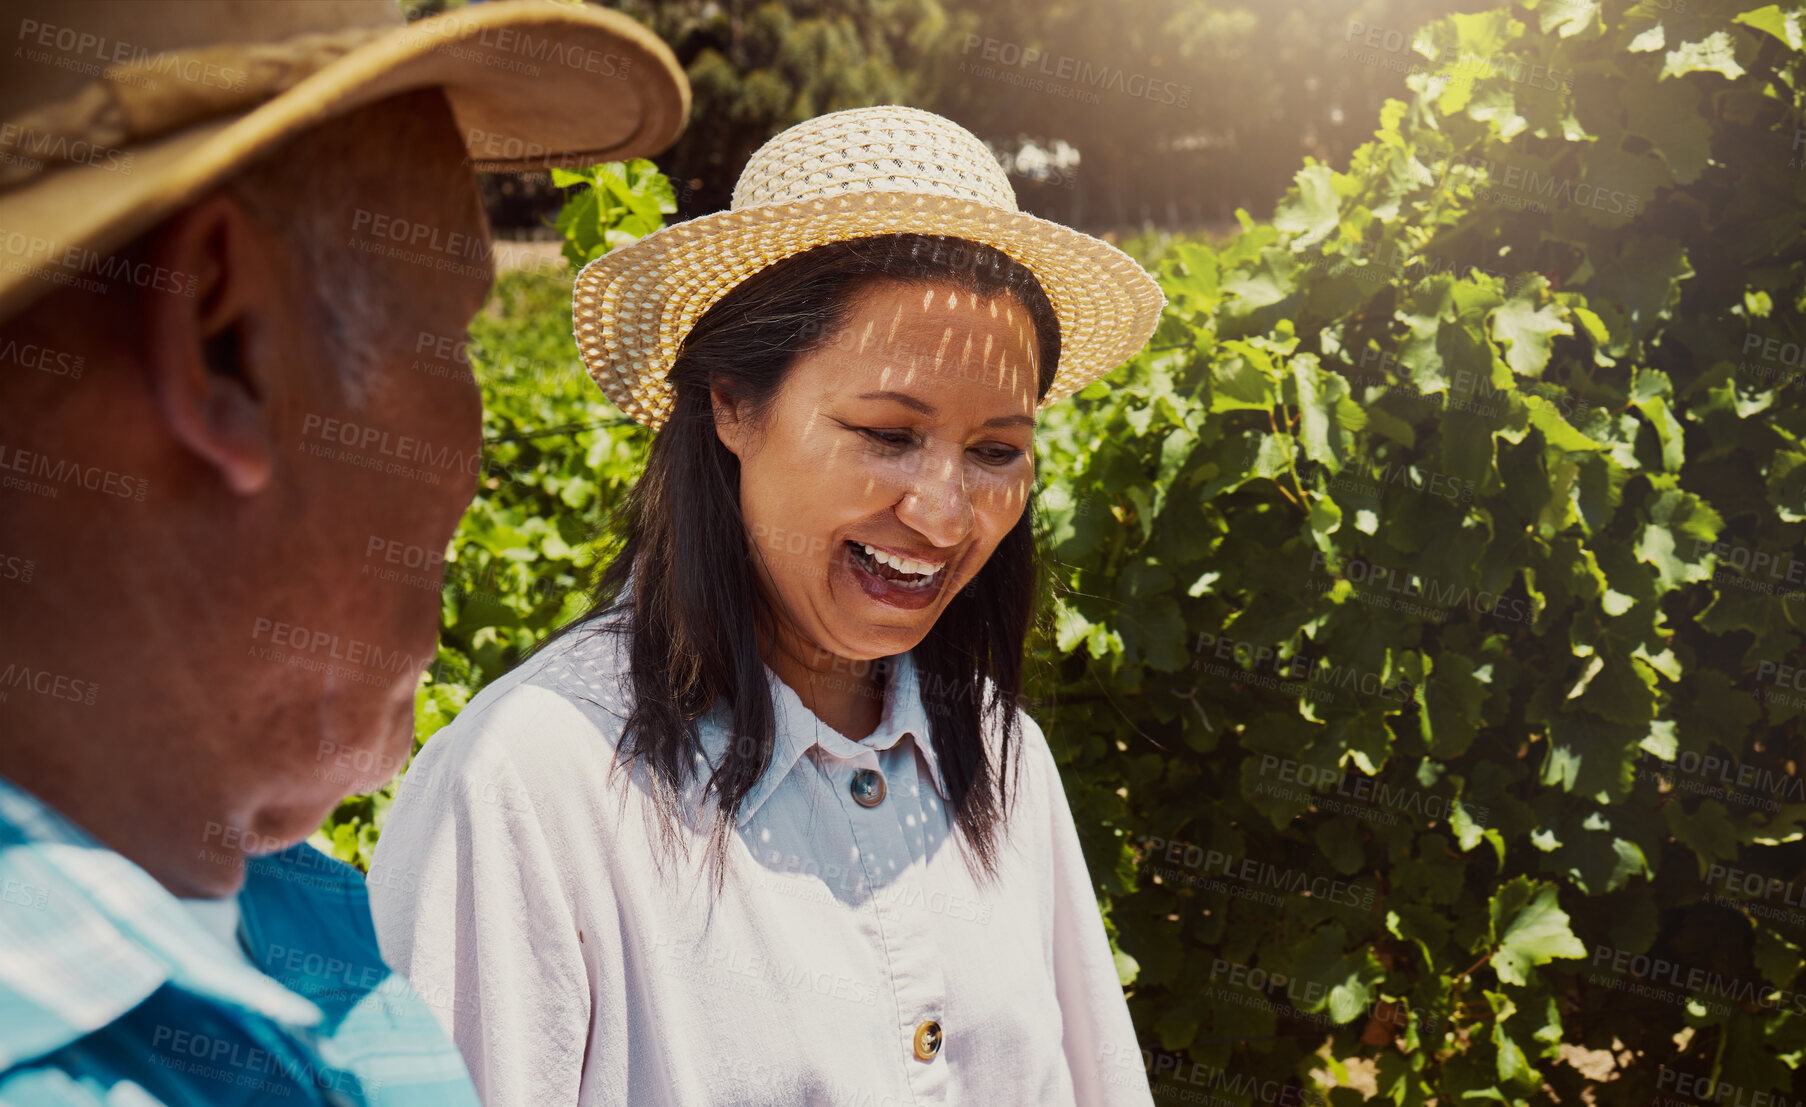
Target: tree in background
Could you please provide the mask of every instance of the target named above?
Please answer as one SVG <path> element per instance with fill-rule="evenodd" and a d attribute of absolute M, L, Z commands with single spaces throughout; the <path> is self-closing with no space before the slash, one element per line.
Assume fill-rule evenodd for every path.
<path fill-rule="evenodd" d="M 1153 223 L 1171 227 L 1228 221 L 1238 206 L 1265 217 L 1304 156 L 1340 162 L 1368 135 L 1386 96 L 1404 95 L 1413 33 L 1429 19 L 1482 6 L 1479 0 L 1037 0 L 610 0 L 606 5 L 642 21 L 670 45 L 691 80 L 695 99 L 690 126 L 658 163 L 676 185 L 678 221 L 727 207 L 739 172 L 754 149 L 785 127 L 827 111 L 898 102 L 945 114 L 989 142 L 1012 171 L 1023 209 L 1078 227 L 1122 228 Z M 492 218 L 503 228 L 542 223 L 563 198 L 541 177 L 490 192 Z M 405 0 L 412 18 L 458 5 L 463 0 Z M 1046 152 L 1064 155 L 1050 167 Z"/>
<path fill-rule="evenodd" d="M 919 104 L 915 66 L 945 39 L 949 22 L 941 0 L 812 0 L 757 3 L 729 0 L 615 0 L 608 5 L 646 24 L 671 46 L 690 78 L 694 97 L 691 121 L 676 146 L 656 160 L 678 186 L 678 220 L 728 208 L 734 184 L 750 155 L 771 136 L 796 123 L 827 112 L 884 103 Z"/>
<path fill-rule="evenodd" d="M 759 3 L 734 0 L 614 0 L 602 5 L 625 13 L 654 31 L 672 49 L 692 83 L 693 104 L 690 122 L 677 144 L 658 158 L 659 166 L 677 187 L 677 220 L 727 208 L 740 171 L 756 147 L 788 126 L 830 111 L 888 103 L 921 104 L 915 72 L 946 41 L 950 22 L 941 0 L 795 0 Z M 506 213 L 516 219 L 530 211 L 534 223 L 555 212 L 563 198 L 540 177 Z M 460 5 L 466 0 L 402 0 L 411 20 Z"/>
<path fill-rule="evenodd" d="M 921 104 L 955 119 L 1004 150 L 1064 140 L 1079 152 L 1079 167 L 1047 185 L 1025 180 L 1017 186 L 1025 208 L 1075 226 L 1124 227 L 1152 222 L 1169 228 L 1231 220 L 1238 206 L 1265 218 L 1305 155 L 1339 163 L 1369 135 L 1385 98 L 1404 94 L 1406 72 L 1425 61 L 1409 49 L 1415 30 L 1435 17 L 1485 6 L 1480 0 L 1133 0 L 1103 4 L 1081 0 L 972 0 L 958 4 L 947 31 L 922 58 Z"/>

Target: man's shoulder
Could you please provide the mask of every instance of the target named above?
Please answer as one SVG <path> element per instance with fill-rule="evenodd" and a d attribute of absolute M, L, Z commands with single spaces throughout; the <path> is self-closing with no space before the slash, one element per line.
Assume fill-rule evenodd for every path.
<path fill-rule="evenodd" d="M 289 989 L 319 1004 L 330 993 L 371 990 L 381 984 L 388 970 L 381 957 L 362 873 L 304 842 L 279 852 L 253 859 L 247 864 L 246 882 L 239 896 L 246 940 L 256 966 Z"/>
<path fill-rule="evenodd" d="M 302 913 L 316 920 L 323 934 L 335 941 L 374 936 L 369 920 L 368 897 L 362 872 L 303 841 L 279 852 L 250 859 L 246 867 L 246 880 L 239 897 L 242 909 L 260 916 L 273 912 Z"/>
<path fill-rule="evenodd" d="M 383 959 L 371 914 L 365 878 L 355 869 L 304 843 L 252 861 L 239 899 L 244 911 L 244 936 L 254 961 L 266 974 L 319 1007 L 331 1032 L 330 1057 L 357 1069 L 359 1079 L 408 1090 L 422 1102 L 443 1094 L 447 1103 L 472 1104 L 466 1069 L 428 1001 Z"/>

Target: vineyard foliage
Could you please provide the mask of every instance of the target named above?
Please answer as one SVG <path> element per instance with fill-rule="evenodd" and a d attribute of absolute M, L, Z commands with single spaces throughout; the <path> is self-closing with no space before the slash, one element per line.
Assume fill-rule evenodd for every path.
<path fill-rule="evenodd" d="M 1033 644 L 1032 708 L 1054 745 L 1123 969 L 1131 1007 L 1164 1095 L 1184 1088 L 1240 1104 L 1349 1084 L 1357 1057 L 1376 1091 L 1331 1090 L 1338 1107 L 1369 1095 L 1394 1103 L 1647 1103 L 1658 1094 L 1802 1096 L 1793 1072 L 1806 1061 L 1806 17 L 1798 5 L 1526 0 L 1349 45 L 1375 63 L 1416 65 L 1410 100 L 1388 102 L 1375 136 L 1344 169 L 1308 162 L 1270 225 L 1244 220 L 1227 241 L 1178 241 L 1155 264 L 1170 305 L 1149 348 L 1128 366 L 1045 413 L 1036 439 L 1045 545 L 1055 561 L 1047 614 Z M 596 534 L 634 477 L 648 434 L 610 409 L 581 373 L 569 335 L 568 284 L 513 275 L 473 328 L 491 471 L 450 552 L 440 660 L 420 689 L 419 739 L 439 727 L 522 650 L 581 609 L 580 582 L 610 551 Z M 322 834 L 359 863 L 374 842 L 385 794 L 347 801 Z M 615 167 L 615 217 L 644 216 L 657 178 Z"/>

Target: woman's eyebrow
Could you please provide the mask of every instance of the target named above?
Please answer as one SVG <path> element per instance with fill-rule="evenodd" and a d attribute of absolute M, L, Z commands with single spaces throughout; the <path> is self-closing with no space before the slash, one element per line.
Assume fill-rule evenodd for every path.
<path fill-rule="evenodd" d="M 885 399 L 900 403 L 922 414 L 932 418 L 939 412 L 934 406 L 918 398 L 905 393 L 892 390 L 875 390 L 859 394 L 858 399 Z M 1018 414 L 1012 415 L 995 417 L 985 421 L 982 425 L 988 427 L 1023 425 L 1033 428 L 1039 424 L 1033 416 Z"/>

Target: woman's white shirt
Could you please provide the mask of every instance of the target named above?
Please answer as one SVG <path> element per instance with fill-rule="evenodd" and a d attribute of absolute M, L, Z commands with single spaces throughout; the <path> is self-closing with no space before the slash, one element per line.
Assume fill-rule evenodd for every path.
<path fill-rule="evenodd" d="M 687 861 L 678 853 L 662 877 L 653 860 L 659 833 L 641 767 L 609 773 L 628 704 L 623 638 L 577 630 L 488 687 L 414 759 L 385 823 L 369 876 L 370 903 L 384 955 L 440 1014 L 488 1105 L 677 1105 L 1152 1104 L 1140 1053 L 1058 773 L 1039 726 L 1020 712 L 1020 764 L 995 886 L 975 882 L 955 840 L 913 665 L 905 653 L 892 665 L 882 722 L 871 736 L 854 742 L 819 721 L 768 667 L 777 730 L 771 767 L 745 799 L 730 846 L 724 895 L 711 905 L 700 775 L 688 792 Z M 882 775 L 884 798 L 866 807 L 850 791 L 862 769 Z M 700 727 L 711 764 L 727 742 L 720 706 Z M 918 1058 L 918 1030 L 929 1021 L 940 1026 L 939 1052 Z"/>

